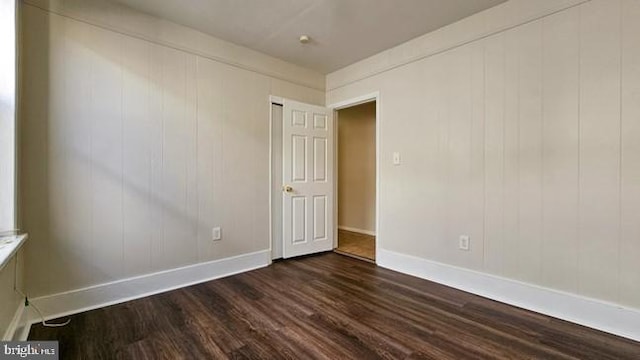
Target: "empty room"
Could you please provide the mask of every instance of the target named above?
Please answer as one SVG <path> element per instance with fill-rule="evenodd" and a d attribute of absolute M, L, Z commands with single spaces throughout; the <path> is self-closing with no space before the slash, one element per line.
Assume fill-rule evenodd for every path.
<path fill-rule="evenodd" d="M 0 0 L 0 337 L 1 359 L 640 359 L 640 0 Z"/>

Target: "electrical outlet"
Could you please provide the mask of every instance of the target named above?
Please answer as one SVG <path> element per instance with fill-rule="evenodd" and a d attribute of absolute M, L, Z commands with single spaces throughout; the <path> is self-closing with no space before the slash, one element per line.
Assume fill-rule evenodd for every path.
<path fill-rule="evenodd" d="M 216 227 L 212 228 L 212 239 L 213 241 L 217 241 L 221 240 L 221 228 L 219 227 Z"/>
<path fill-rule="evenodd" d="M 459 238 L 459 249 L 465 251 L 469 251 L 470 247 L 470 237 L 467 235 L 461 235 Z"/>

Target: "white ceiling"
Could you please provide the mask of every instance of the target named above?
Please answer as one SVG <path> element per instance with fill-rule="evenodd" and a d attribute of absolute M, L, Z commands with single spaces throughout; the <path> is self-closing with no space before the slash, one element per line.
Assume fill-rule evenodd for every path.
<path fill-rule="evenodd" d="M 419 36 L 506 1 L 502 0 L 161 0 L 116 0 L 119 2 L 146 13 L 197 29 L 211 35 L 323 73 L 328 73 Z M 305 45 L 299 44 L 298 39 L 303 33 L 311 36 L 311 42 Z"/>

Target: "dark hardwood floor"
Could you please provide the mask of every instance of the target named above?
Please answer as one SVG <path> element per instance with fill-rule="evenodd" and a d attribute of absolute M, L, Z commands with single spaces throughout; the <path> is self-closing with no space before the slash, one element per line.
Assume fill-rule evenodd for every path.
<path fill-rule="evenodd" d="M 40 325 L 33 326 L 29 338 L 35 340 L 59 340 L 62 359 L 211 359 L 234 358 L 270 359 L 279 358 L 302 359 L 374 359 L 378 358 L 413 359 L 640 359 L 640 343 L 635 342 L 492 301 L 437 284 L 376 267 L 372 264 L 333 253 L 277 262 L 270 267 L 72 316 L 71 324 L 62 328 L 46 328 Z"/>

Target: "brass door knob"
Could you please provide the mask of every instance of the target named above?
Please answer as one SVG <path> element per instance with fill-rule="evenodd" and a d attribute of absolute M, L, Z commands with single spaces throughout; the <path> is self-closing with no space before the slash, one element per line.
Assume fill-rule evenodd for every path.
<path fill-rule="evenodd" d="M 290 193 L 293 192 L 293 188 L 289 185 L 284 185 L 283 187 L 283 191 Z"/>

